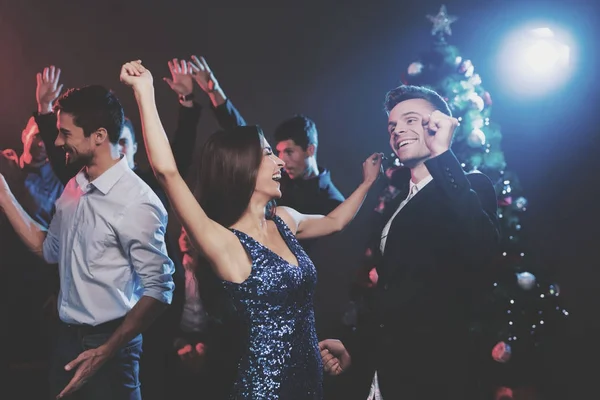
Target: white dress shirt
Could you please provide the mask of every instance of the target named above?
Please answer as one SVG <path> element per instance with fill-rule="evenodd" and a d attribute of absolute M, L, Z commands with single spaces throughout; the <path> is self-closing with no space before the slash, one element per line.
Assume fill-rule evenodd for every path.
<path fill-rule="evenodd" d="M 208 316 L 205 310 L 201 299 L 198 281 L 197 282 L 196 273 L 199 267 L 198 262 L 199 258 L 198 253 L 192 245 L 188 235 L 183 227 L 181 233 L 179 240 L 180 249 L 183 257 L 182 262 L 185 272 L 185 299 L 180 323 L 180 327 L 182 331 L 190 333 L 199 333 L 204 331 L 208 320 Z"/>
<path fill-rule="evenodd" d="M 60 289 L 58 303 L 59 317 L 64 323 L 96 325 L 122 317 L 129 312 L 142 296 L 149 296 L 167 304 L 171 303 L 174 286 L 172 275 L 175 267 L 166 252 L 165 234 L 168 217 L 164 207 L 156 195 L 129 167 L 123 156 L 121 160 L 90 183 L 83 170 L 68 182 L 63 193 L 56 203 L 56 214 L 52 220 L 43 245 L 44 258 L 49 263 L 59 263 Z"/>
<path fill-rule="evenodd" d="M 197 281 L 195 272 L 187 268 L 185 270 L 185 300 L 180 323 L 180 328 L 185 332 L 194 332 L 199 333 L 205 330 L 208 320 L 208 316 L 202 303 L 199 291 L 199 286 Z"/>
<path fill-rule="evenodd" d="M 433 180 L 433 176 L 429 175 L 420 181 L 420 182 L 416 184 L 410 181 L 410 186 L 409 193 L 406 199 L 402 201 L 384 228 L 381 235 L 380 250 L 382 254 L 384 253 L 387 237 L 393 221 L 398 214 L 414 196 L 430 182 Z M 370 391 L 367 400 L 384 400 L 380 392 L 377 373 L 377 370 L 374 375 Z"/>

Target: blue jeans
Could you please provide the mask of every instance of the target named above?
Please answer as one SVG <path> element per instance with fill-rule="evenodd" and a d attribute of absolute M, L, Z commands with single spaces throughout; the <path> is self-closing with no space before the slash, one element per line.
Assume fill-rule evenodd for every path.
<path fill-rule="evenodd" d="M 96 372 L 80 389 L 66 398 L 76 400 L 141 400 L 141 394 L 139 376 L 139 362 L 142 351 L 142 336 L 138 335 L 123 347 Z M 66 371 L 63 367 L 84 351 L 99 347 L 107 341 L 112 333 L 103 333 L 82 335 L 78 330 L 61 323 L 57 333 L 56 340 L 52 353 L 50 369 L 50 385 L 53 399 L 67 386 L 76 371 Z"/>

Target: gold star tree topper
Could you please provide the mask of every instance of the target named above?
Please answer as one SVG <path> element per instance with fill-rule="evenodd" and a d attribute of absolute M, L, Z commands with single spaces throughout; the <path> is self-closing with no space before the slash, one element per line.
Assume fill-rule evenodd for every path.
<path fill-rule="evenodd" d="M 427 19 L 428 19 L 433 23 L 433 27 L 431 33 L 433 35 L 440 33 L 448 35 L 452 34 L 450 25 L 458 19 L 457 17 L 448 15 L 447 10 L 445 5 L 442 5 L 437 15 L 427 15 Z"/>

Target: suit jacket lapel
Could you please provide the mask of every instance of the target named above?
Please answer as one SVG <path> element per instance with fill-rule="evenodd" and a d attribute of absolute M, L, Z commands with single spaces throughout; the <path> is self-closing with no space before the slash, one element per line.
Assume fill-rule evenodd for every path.
<path fill-rule="evenodd" d="M 436 195 L 435 184 L 433 180 L 423 188 L 417 192 L 395 217 L 388 232 L 385 251 L 386 256 L 393 258 L 398 257 L 393 252 L 394 242 L 401 238 L 403 232 L 410 230 L 413 224 L 418 224 L 423 215 L 420 210 L 423 206 L 427 207 L 427 200 Z M 397 274 L 402 268 L 400 258 L 388 266 L 393 270 L 387 271 L 387 274 Z M 396 211 L 399 205 L 399 202 L 392 213 Z M 406 198 L 405 195 L 400 202 Z M 385 222 L 389 221 L 389 217 Z"/>
<path fill-rule="evenodd" d="M 411 216 L 416 217 L 411 211 L 417 208 L 423 202 L 427 200 L 430 196 L 434 195 L 435 189 L 435 182 L 431 180 L 425 187 L 418 191 L 402 209 L 398 214 L 390 226 L 390 230 L 388 234 L 388 238 L 392 235 L 392 231 L 399 228 L 401 229 L 402 221 L 406 221 L 406 218 Z M 407 197 L 405 196 L 403 200 Z M 398 208 L 396 207 L 394 211 Z"/>
<path fill-rule="evenodd" d="M 372 245 L 371 247 L 377 256 L 377 259 L 380 260 L 382 256 L 380 248 L 382 232 L 385 226 L 398 208 L 401 203 L 405 200 L 408 194 L 409 188 L 409 184 L 407 181 L 406 184 L 399 188 L 398 189 L 399 191 L 395 198 L 393 199 L 387 204 L 377 227 L 373 233 L 373 236 L 371 241 Z"/>
<path fill-rule="evenodd" d="M 388 203 L 383 214 L 383 219 L 381 229 L 383 229 L 389 220 L 397 210 L 401 203 L 405 200 L 408 195 L 409 191 L 409 182 L 406 182 L 403 186 L 398 188 L 399 192 L 395 198 Z"/>

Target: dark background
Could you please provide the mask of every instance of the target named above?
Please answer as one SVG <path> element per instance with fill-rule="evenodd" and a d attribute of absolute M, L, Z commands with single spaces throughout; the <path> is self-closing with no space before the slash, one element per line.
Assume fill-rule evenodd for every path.
<path fill-rule="evenodd" d="M 161 79 L 168 74 L 167 61 L 174 57 L 205 56 L 222 86 L 249 123 L 261 124 L 268 136 L 282 119 L 300 112 L 313 118 L 320 132 L 318 162 L 332 171 L 333 181 L 346 196 L 361 182 L 361 162 L 374 151 L 389 151 L 382 103 L 385 92 L 398 85 L 402 72 L 432 40 L 426 14 L 437 14 L 439 1 L 423 0 L 412 6 L 407 2 L 255 2 L 218 2 L 195 1 L 63 1 L 0 1 L 0 148 L 20 147 L 20 133 L 35 105 L 35 73 L 50 64 L 62 67 L 62 82 L 68 87 L 97 83 L 114 89 L 138 128 L 139 117 L 131 91 L 117 81 L 121 64 L 129 60 L 141 58 L 154 75 L 159 109 L 167 130 L 173 131 L 178 104 L 176 96 Z M 554 274 L 570 317 L 571 340 L 583 356 L 599 331 L 598 301 L 598 177 L 599 123 L 596 38 L 600 32 L 594 25 L 600 7 L 582 2 L 462 1 L 445 1 L 450 14 L 459 16 L 449 41 L 459 48 L 464 58 L 470 58 L 494 100 L 493 120 L 501 124 L 504 137 L 503 146 L 509 168 L 518 174 L 530 204 L 523 223 L 529 230 L 533 251 L 543 269 Z M 570 29 L 577 41 L 575 77 L 565 89 L 538 100 L 525 100 L 509 92 L 497 74 L 497 49 L 506 33 L 520 22 L 540 17 L 555 21 Z M 332 334 L 347 302 L 347 293 L 363 249 L 366 221 L 376 198 L 372 194 L 355 222 L 344 233 L 319 243 L 316 260 L 320 270 L 317 303 L 317 323 L 321 338 Z M 217 128 L 207 107 L 198 129 L 200 143 Z M 577 363 L 572 369 L 574 376 L 580 374 Z M 147 165 L 141 150 L 140 164 Z"/>

